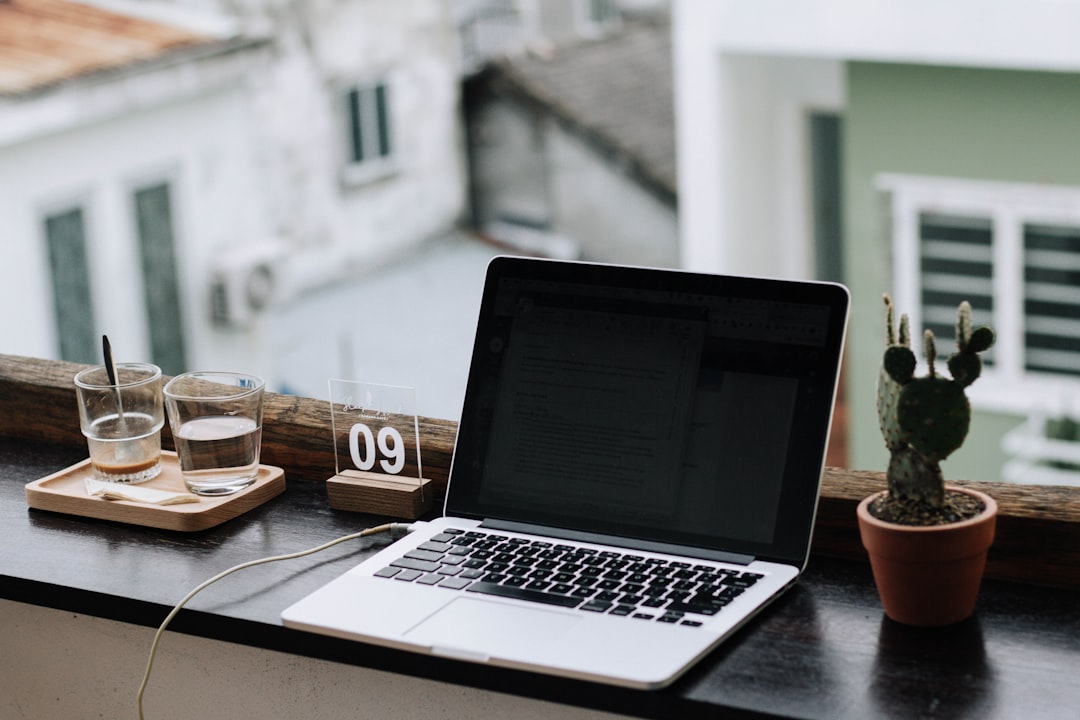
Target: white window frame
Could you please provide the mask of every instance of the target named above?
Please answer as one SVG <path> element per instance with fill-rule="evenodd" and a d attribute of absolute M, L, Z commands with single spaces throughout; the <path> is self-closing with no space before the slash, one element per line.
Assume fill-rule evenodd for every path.
<path fill-rule="evenodd" d="M 919 230 L 919 215 L 926 212 L 959 215 L 974 215 L 990 218 L 993 228 L 992 242 L 994 325 L 997 336 L 994 365 L 985 367 L 983 378 L 967 389 L 974 408 L 1025 415 L 1033 411 L 1070 407 L 1080 400 L 1080 378 L 1025 370 L 1023 225 L 1031 223 L 1080 227 L 1080 187 L 998 182 L 883 173 L 876 178 L 875 187 L 890 197 L 893 262 L 893 298 L 898 311 L 909 315 L 914 344 L 922 337 Z M 951 344 L 952 337 L 939 344 L 946 355 Z"/>
<path fill-rule="evenodd" d="M 382 178 L 397 172 L 399 151 L 394 108 L 394 87 L 388 76 L 382 75 L 342 85 L 337 95 L 341 108 L 341 122 L 343 145 L 343 157 L 342 180 L 345 185 L 362 185 Z M 354 91 L 359 93 L 362 135 L 361 140 L 362 147 L 378 147 L 380 130 L 376 103 L 372 99 L 375 89 L 381 85 L 386 90 L 384 111 L 388 150 L 387 156 L 369 155 L 359 161 L 353 160 L 353 120 L 350 109 L 347 105 L 349 95 Z"/>

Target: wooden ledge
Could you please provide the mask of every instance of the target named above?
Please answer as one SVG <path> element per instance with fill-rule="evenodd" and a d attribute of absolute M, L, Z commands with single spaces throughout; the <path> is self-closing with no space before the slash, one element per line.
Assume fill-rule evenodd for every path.
<path fill-rule="evenodd" d="M 79 427 L 73 376 L 86 365 L 0 354 L 0 395 L 3 411 L 0 415 L 0 436 L 19 437 L 69 445 L 82 445 L 85 441 Z M 267 393 L 264 404 L 262 451 L 261 459 L 264 463 L 285 468 L 289 479 L 324 481 L 336 472 L 329 405 L 326 400 Z M 456 431 L 456 422 L 420 418 L 421 458 L 425 478 L 432 479 L 438 496 L 445 492 Z M 175 449 L 167 422 L 162 432 L 163 448 Z M 409 457 L 403 473 L 418 477 L 414 460 Z"/>
<path fill-rule="evenodd" d="M 992 495 L 1000 505 L 996 539 L 988 560 L 987 577 L 1075 589 L 1080 588 L 1080 491 L 1074 488 L 977 482 L 977 486 Z M 72 378 L 84 365 L 0 354 L 0 436 L 19 437 L 67 445 L 82 445 L 85 441 L 79 429 Z M 268 393 L 264 409 L 263 462 L 285 468 L 288 480 L 324 481 L 335 472 L 328 403 L 324 400 Z M 813 546 L 813 553 L 865 560 L 855 520 L 855 507 L 862 498 L 885 487 L 884 473 L 827 468 L 824 476 Z M 445 492 L 456 432 L 456 421 L 419 418 L 421 454 L 424 476 L 432 480 L 437 497 Z M 163 447 L 173 448 L 167 423 L 163 433 Z M 416 477 L 415 466 L 407 469 Z M 957 480 L 959 486 L 973 483 Z"/>
<path fill-rule="evenodd" d="M 954 481 L 958 486 L 973 486 L 991 495 L 999 505 L 995 541 L 988 556 L 987 577 L 1039 585 L 1080 589 L 1080 493 L 1076 488 L 967 481 Z M 860 542 L 854 509 L 863 498 L 886 488 L 884 472 L 855 471 L 829 467 L 824 475 L 813 545 L 813 553 L 864 560 L 866 556 Z"/>

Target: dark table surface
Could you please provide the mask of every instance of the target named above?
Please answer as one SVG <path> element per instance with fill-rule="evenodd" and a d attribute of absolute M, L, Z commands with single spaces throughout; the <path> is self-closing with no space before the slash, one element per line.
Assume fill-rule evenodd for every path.
<path fill-rule="evenodd" d="M 990 581 L 984 583 L 975 617 L 951 628 L 933 630 L 910 629 L 883 618 L 867 565 L 813 556 L 801 582 L 671 687 L 657 692 L 636 691 L 400 652 L 286 629 L 279 622 L 280 611 L 391 540 L 386 535 L 345 543 L 318 555 L 243 570 L 196 596 L 169 628 L 175 631 L 470 686 L 645 717 L 952 718 L 1080 718 L 1080 593 Z M 387 520 L 329 509 L 322 483 L 288 482 L 285 493 L 249 513 L 197 534 L 166 531 L 29 509 L 23 485 L 85 458 L 85 449 L 0 439 L 0 525 L 4 542 L 0 557 L 0 598 L 155 627 L 190 589 L 222 570 L 252 559 L 298 551 Z"/>

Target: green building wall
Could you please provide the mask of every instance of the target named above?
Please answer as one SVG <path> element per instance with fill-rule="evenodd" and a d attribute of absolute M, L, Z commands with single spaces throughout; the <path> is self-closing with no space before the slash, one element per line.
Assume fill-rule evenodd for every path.
<path fill-rule="evenodd" d="M 848 102 L 844 126 L 844 238 L 845 274 L 853 302 L 848 341 L 846 374 L 851 468 L 884 471 L 888 458 L 875 420 L 875 384 L 885 336 L 881 293 L 893 291 L 888 199 L 874 189 L 875 178 L 883 172 L 978 180 L 1080 186 L 1080 74 L 853 62 L 848 66 Z M 942 465 L 947 479 L 1000 480 L 1005 457 L 1001 449 L 1002 435 L 1021 421 L 1022 417 L 975 411 L 968 441 Z"/>

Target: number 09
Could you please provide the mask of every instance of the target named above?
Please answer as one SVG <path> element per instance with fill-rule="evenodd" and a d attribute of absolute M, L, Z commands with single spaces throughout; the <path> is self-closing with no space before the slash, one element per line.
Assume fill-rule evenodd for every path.
<path fill-rule="evenodd" d="M 401 435 L 395 428 L 387 426 L 380 429 L 377 436 L 378 452 L 376 454 L 376 440 L 370 428 L 362 423 L 357 423 L 350 428 L 349 443 L 352 460 L 357 469 L 364 471 L 373 470 L 378 454 L 384 457 L 378 462 L 385 474 L 397 474 L 403 469 L 405 460 L 405 448 Z M 361 448 L 360 436 L 363 436 L 363 448 Z"/>

